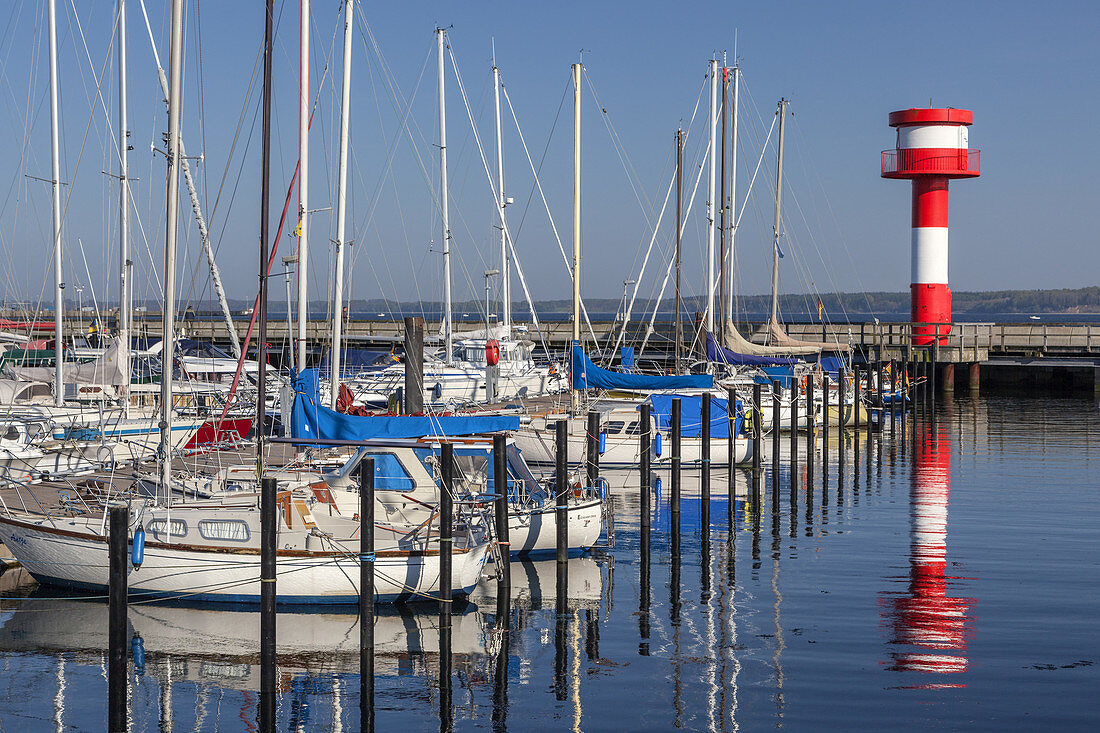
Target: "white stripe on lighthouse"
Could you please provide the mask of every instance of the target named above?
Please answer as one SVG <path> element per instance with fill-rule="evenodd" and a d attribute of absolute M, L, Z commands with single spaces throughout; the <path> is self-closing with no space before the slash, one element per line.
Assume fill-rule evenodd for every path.
<path fill-rule="evenodd" d="M 948 227 L 913 227 L 912 233 L 911 251 L 912 255 L 911 268 L 911 284 L 948 284 Z"/>
<path fill-rule="evenodd" d="M 935 149 L 968 149 L 968 128 L 964 125 L 928 125 L 926 126 L 911 126 L 898 128 L 898 149 L 930 148 Z"/>

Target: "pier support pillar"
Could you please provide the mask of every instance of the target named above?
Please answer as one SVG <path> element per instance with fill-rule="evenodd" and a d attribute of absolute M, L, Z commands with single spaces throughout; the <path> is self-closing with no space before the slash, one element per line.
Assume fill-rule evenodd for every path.
<path fill-rule="evenodd" d="M 955 367 L 954 363 L 949 362 L 940 365 L 941 371 L 939 381 L 942 392 L 953 392 L 955 388 Z"/>
<path fill-rule="evenodd" d="M 979 393 L 980 387 L 980 363 L 976 362 L 973 362 L 968 365 L 968 385 L 969 391 L 973 394 Z"/>

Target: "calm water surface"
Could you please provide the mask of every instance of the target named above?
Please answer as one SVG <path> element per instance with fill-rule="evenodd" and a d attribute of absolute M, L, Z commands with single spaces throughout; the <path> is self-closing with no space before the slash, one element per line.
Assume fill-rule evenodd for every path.
<path fill-rule="evenodd" d="M 771 460 L 766 461 L 758 505 L 747 473 L 735 472 L 734 532 L 728 532 L 728 476 L 715 473 L 709 532 L 701 525 L 698 471 L 685 471 L 679 562 L 674 559 L 668 475 L 655 501 L 648 568 L 640 556 L 638 472 L 608 474 L 617 499 L 613 547 L 569 562 L 568 604 L 556 604 L 554 561 L 514 563 L 511 611 L 498 619 L 495 581 L 487 581 L 455 616 L 451 686 L 454 729 L 633 730 L 1024 728 L 1094 729 L 1100 718 L 1100 480 L 1100 413 L 1092 400 L 988 395 L 973 399 L 962 393 L 937 405 L 936 423 L 924 419 L 891 437 L 889 427 L 871 443 L 846 436 L 843 468 L 835 432 L 825 458 L 805 465 L 805 438 L 793 466 L 787 436 L 782 439 L 778 493 L 772 493 Z M 259 689 L 258 616 L 255 612 L 140 604 L 130 608 L 137 662 L 132 665 L 132 730 L 254 731 Z M 0 731 L 103 730 L 106 722 L 106 606 L 101 602 L 55 597 L 10 572 L 0 577 Z M 279 614 L 279 730 L 359 730 L 358 619 L 352 614 Z M 376 626 L 376 724 L 379 730 L 440 729 L 439 640 L 435 607 L 381 610 Z"/>

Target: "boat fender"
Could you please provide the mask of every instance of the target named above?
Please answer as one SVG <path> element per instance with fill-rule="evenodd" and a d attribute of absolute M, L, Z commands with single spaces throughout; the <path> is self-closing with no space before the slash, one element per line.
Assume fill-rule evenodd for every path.
<path fill-rule="evenodd" d="M 662 478 L 659 476 L 653 476 L 652 481 L 652 485 L 657 499 L 660 500 L 661 493 L 662 489 Z"/>
<path fill-rule="evenodd" d="M 596 482 L 596 487 L 600 499 L 604 500 L 606 499 L 609 487 L 608 481 L 604 477 L 599 477 Z"/>
<path fill-rule="evenodd" d="M 658 432 L 655 436 L 654 443 L 653 441 L 654 452 L 657 457 L 661 457 L 663 452 L 662 439 L 662 435 Z"/>
<path fill-rule="evenodd" d="M 432 397 L 433 401 L 437 402 L 442 399 L 443 390 L 441 382 L 437 382 L 432 389 Z"/>
<path fill-rule="evenodd" d="M 140 676 L 144 674 L 145 668 L 145 654 L 143 638 L 139 635 L 133 635 L 131 642 L 131 654 L 133 661 L 135 673 Z"/>
<path fill-rule="evenodd" d="M 144 558 L 145 541 L 146 535 L 143 527 L 139 526 L 134 533 L 132 544 L 131 558 L 131 562 L 135 570 L 140 568 L 143 562 Z"/>
<path fill-rule="evenodd" d="M 606 442 L 607 436 L 606 431 L 602 431 L 599 433 L 598 448 L 599 455 L 603 455 L 606 451 Z"/>

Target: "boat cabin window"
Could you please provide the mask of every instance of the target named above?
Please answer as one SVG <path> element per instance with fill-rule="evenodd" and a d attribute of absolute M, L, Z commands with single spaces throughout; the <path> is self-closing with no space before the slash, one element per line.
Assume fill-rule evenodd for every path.
<path fill-rule="evenodd" d="M 206 539 L 217 540 L 248 541 L 250 534 L 247 523 L 241 520 L 200 520 L 198 524 L 200 535 Z"/>
<path fill-rule="evenodd" d="M 165 519 L 156 519 L 147 523 L 146 528 L 149 533 L 156 536 L 165 534 L 166 524 Z M 173 519 L 171 523 L 171 535 L 177 537 L 184 537 L 187 533 L 187 529 L 186 524 L 183 520 Z"/>
<path fill-rule="evenodd" d="M 415 488 L 415 481 L 395 453 L 386 452 L 371 452 L 365 457 L 374 458 L 375 490 L 409 491 Z"/>
<path fill-rule="evenodd" d="M 9 424 L 4 432 L 3 439 L 9 441 L 14 441 L 18 440 L 20 436 L 20 432 L 16 426 Z"/>
<path fill-rule="evenodd" d="M 626 434 L 631 435 L 636 435 L 640 432 L 639 427 L 639 421 L 631 421 L 627 426 L 626 430 Z"/>
<path fill-rule="evenodd" d="M 610 421 L 607 423 L 606 432 L 610 435 L 617 434 L 621 432 L 625 424 L 625 421 Z"/>

